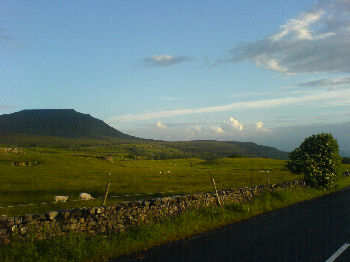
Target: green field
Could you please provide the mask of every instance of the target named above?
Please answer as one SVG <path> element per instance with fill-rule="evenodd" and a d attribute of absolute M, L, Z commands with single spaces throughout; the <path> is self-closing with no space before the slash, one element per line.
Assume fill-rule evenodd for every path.
<path fill-rule="evenodd" d="M 229 158 L 213 160 L 189 159 L 149 160 L 132 160 L 127 157 L 127 153 L 123 153 L 112 147 L 90 147 L 70 149 L 54 148 L 23 148 L 20 153 L 0 151 L 0 214 L 13 215 L 76 207 L 101 205 L 103 195 L 105 190 L 106 182 L 111 182 L 111 186 L 108 203 L 129 200 L 149 198 L 164 195 L 180 194 L 212 191 L 211 178 L 215 179 L 218 189 L 234 188 L 267 183 L 268 173 L 270 184 L 300 178 L 299 175 L 292 174 L 285 168 L 285 161 L 279 160 L 256 158 Z M 98 199 L 91 201 L 78 201 L 78 197 L 81 192 L 88 192 Z M 66 203 L 52 204 L 55 195 L 68 195 L 70 200 Z M 130 194 L 140 194 L 131 196 L 121 196 Z"/>
<path fill-rule="evenodd" d="M 93 147 L 65 148 L 43 148 L 37 147 L 21 149 L 19 153 L 0 151 L 0 214 L 16 215 L 77 207 L 101 205 L 106 183 L 111 182 L 110 197 L 107 203 L 148 198 L 166 195 L 213 191 L 210 179 L 214 178 L 219 189 L 234 188 L 267 183 L 268 175 L 270 184 L 302 178 L 302 176 L 290 173 L 287 169 L 285 161 L 263 158 L 226 158 L 211 160 L 204 160 L 195 158 L 187 159 L 152 160 L 132 160 L 128 158 L 128 152 L 123 152 L 113 147 L 95 146 Z M 236 205 L 226 204 L 222 207 L 212 207 L 189 211 L 160 223 L 145 225 L 107 238 L 103 236 L 74 235 L 64 238 L 56 238 L 44 240 L 16 241 L 7 246 L 0 247 L 0 256 L 5 261 L 103 261 L 109 258 L 133 252 L 203 232 L 268 211 L 332 192 L 336 189 L 328 191 L 320 189 L 306 188 L 277 192 L 269 192 L 247 203 Z M 89 192 L 98 199 L 90 201 L 78 201 L 79 192 Z M 52 204 L 55 195 L 70 195 L 68 203 Z M 350 177 L 337 181 L 337 190 L 350 185 Z M 350 169 L 350 164 L 342 164 L 342 172 Z M 132 196 L 115 197 L 128 194 Z"/>

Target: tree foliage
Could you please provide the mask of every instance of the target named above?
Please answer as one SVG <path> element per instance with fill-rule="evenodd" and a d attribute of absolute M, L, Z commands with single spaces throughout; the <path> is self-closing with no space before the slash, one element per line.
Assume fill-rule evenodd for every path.
<path fill-rule="evenodd" d="M 293 173 L 304 173 L 305 182 L 309 185 L 315 187 L 333 187 L 335 179 L 339 173 L 339 171 L 341 160 L 340 160 L 338 144 L 335 138 L 331 134 L 321 133 L 322 134 L 313 135 L 305 139 L 303 143 L 300 146 L 290 153 L 290 161 L 288 161 L 287 166 Z"/>

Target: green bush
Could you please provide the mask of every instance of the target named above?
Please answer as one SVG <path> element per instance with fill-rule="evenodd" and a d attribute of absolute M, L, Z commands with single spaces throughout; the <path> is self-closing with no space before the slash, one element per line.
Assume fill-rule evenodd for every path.
<path fill-rule="evenodd" d="M 342 164 L 350 164 L 350 158 L 348 157 L 343 157 L 342 160 Z"/>
<path fill-rule="evenodd" d="M 290 161 L 288 161 L 287 166 L 293 173 L 303 173 L 305 181 L 307 184 L 313 187 L 327 187 L 325 188 L 333 187 L 335 179 L 338 176 L 341 160 L 340 160 L 338 144 L 331 134 L 322 133 L 322 134 L 313 135 L 305 139 L 303 143 L 300 146 L 290 153 Z"/>

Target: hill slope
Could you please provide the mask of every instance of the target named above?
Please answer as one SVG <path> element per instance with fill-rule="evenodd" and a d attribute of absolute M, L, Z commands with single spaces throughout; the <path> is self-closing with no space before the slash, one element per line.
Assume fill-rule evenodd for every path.
<path fill-rule="evenodd" d="M 94 118 L 88 114 L 83 114 L 71 109 L 38 109 L 34 110 L 25 110 L 10 114 L 0 115 L 0 135 L 17 134 L 48 136 L 75 138 L 98 138 L 111 137 L 125 139 L 136 139 L 134 137 L 127 135 L 111 127 L 101 120 Z"/>
<path fill-rule="evenodd" d="M 276 149 L 272 147 L 260 145 L 252 142 L 246 142 L 224 141 L 200 140 L 195 141 L 181 142 L 175 142 L 168 145 L 176 148 L 184 152 L 193 154 L 202 158 L 207 159 L 221 157 L 228 157 L 234 155 L 239 155 L 243 157 L 260 157 L 280 159 L 288 159 L 288 153 Z"/>

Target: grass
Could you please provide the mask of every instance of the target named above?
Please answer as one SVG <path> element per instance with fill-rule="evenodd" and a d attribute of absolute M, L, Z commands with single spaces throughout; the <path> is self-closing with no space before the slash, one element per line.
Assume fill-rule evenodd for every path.
<path fill-rule="evenodd" d="M 216 207 L 204 208 L 188 211 L 181 215 L 169 219 L 161 223 L 155 223 L 148 225 L 144 225 L 119 234 L 108 236 L 97 236 L 91 237 L 84 235 L 71 235 L 65 238 L 56 238 L 44 240 L 32 240 L 24 242 L 14 242 L 7 246 L 0 247 L 0 256 L 3 261 L 104 261 L 109 258 L 128 254 L 146 249 L 156 245 L 177 240 L 220 227 L 230 223 L 239 221 L 266 212 L 293 204 L 302 201 L 317 197 L 334 191 L 328 191 L 309 188 L 304 189 L 265 193 L 260 197 L 254 199 L 248 203 L 240 204 L 226 204 L 222 208 Z M 337 190 L 350 185 L 350 177 L 341 179 L 337 183 Z"/>
<path fill-rule="evenodd" d="M 218 189 L 234 188 L 267 183 L 267 174 L 266 170 L 270 170 L 270 183 L 277 183 L 301 177 L 291 173 L 285 168 L 285 161 L 279 160 L 256 158 L 231 158 L 208 161 L 194 158 L 190 159 L 148 160 L 132 160 L 125 158 L 126 154 L 113 147 L 103 147 L 87 147 L 74 149 L 54 148 L 30 148 L 24 149 L 24 153 L 18 154 L 5 152 L 0 150 L 0 208 L 0 215 L 5 214 L 9 216 L 48 211 L 54 209 L 64 209 L 76 207 L 101 205 L 102 199 L 107 181 L 111 181 L 110 196 L 118 196 L 128 194 L 141 194 L 137 196 L 110 198 L 108 203 L 130 200 L 142 199 L 161 195 L 195 193 L 212 191 L 211 178 L 215 179 Z M 100 199 L 86 202 L 76 201 L 81 192 L 87 192 Z M 65 204 L 56 204 L 52 203 L 55 195 L 69 195 L 69 201 Z M 31 167 L 25 166 L 14 166 L 13 163 L 21 163 L 27 161 L 40 163 Z M 106 160 L 106 156 L 112 157 L 114 162 Z M 153 196 L 145 193 L 158 193 Z M 28 204 L 37 204 L 32 206 L 22 206 Z M 165 175 L 164 171 L 171 171 Z"/>

